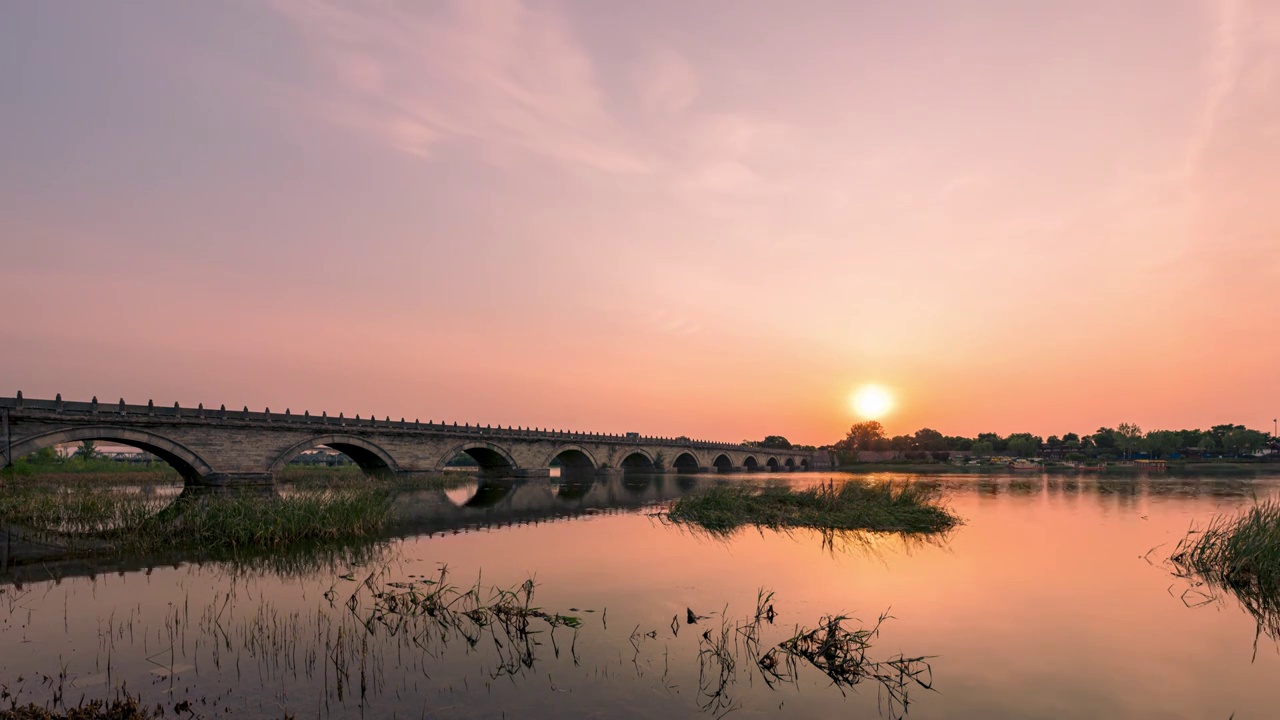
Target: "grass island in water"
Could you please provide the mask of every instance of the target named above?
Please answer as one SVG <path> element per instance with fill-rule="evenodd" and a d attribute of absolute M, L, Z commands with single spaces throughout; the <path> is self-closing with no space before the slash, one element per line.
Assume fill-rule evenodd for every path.
<path fill-rule="evenodd" d="M 783 487 L 754 488 L 742 485 L 721 485 L 683 497 L 674 503 L 665 516 L 673 522 L 696 525 L 714 533 L 728 533 L 746 525 L 771 528 L 806 528 L 822 530 L 863 530 L 893 532 L 928 533 L 946 531 L 961 521 L 939 502 L 937 488 L 914 484 L 864 483 L 850 481 L 838 486 L 833 483 L 800 490 Z"/>

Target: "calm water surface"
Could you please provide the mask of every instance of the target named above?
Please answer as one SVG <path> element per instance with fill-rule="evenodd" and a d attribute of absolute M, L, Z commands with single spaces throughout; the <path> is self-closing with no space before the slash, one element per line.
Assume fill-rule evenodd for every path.
<path fill-rule="evenodd" d="M 1275 718 L 1280 655 L 1273 639 L 1255 639 L 1257 624 L 1232 598 L 1207 599 L 1204 589 L 1173 577 L 1162 561 L 1188 527 L 1276 493 L 1280 478 L 1116 480 L 942 476 L 945 499 L 966 523 L 945 538 L 927 542 L 886 535 L 827 539 L 816 533 L 745 530 L 723 540 L 668 525 L 652 515 L 657 504 L 721 478 L 666 476 L 571 487 L 473 488 L 449 493 L 417 493 L 398 502 L 417 530 L 333 563 L 124 565 L 91 575 L 82 567 L 27 569 L 0 579 L 0 685 L 21 702 L 48 703 L 59 690 L 65 703 L 113 694 L 120 685 L 166 706 L 192 699 L 199 714 L 268 717 L 647 717 L 732 716 L 875 717 L 899 715 L 873 680 L 842 692 L 815 669 L 800 665 L 795 683 L 771 688 L 741 651 L 731 672 L 699 652 L 709 646 L 701 633 L 750 620 L 761 589 L 774 592 L 775 622 L 761 625 L 761 646 L 768 647 L 829 614 L 846 613 L 870 625 L 888 609 L 871 657 L 930 656 L 934 689 L 913 688 L 907 714 L 911 718 Z M 437 575 L 442 564 L 456 585 L 513 588 L 533 577 L 537 607 L 582 618 L 581 628 L 560 627 L 512 644 L 501 632 L 400 631 L 371 622 L 374 589 Z M 845 481 L 847 474 L 788 475 L 791 482 Z M 779 477 L 734 475 L 732 482 Z M 687 625 L 689 609 L 704 619 Z"/>

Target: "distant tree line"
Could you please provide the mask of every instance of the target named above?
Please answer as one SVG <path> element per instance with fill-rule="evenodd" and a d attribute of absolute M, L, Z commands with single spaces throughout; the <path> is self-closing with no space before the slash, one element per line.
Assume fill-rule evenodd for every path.
<path fill-rule="evenodd" d="M 1120 423 L 1116 428 L 1102 427 L 1089 436 L 1072 433 L 1045 438 L 1031 433 L 1016 433 L 1006 436 L 995 433 L 980 433 L 976 437 L 948 436 L 929 428 L 923 428 L 910 435 L 887 436 L 881 423 L 874 421 L 855 423 L 845 437 L 832 447 L 841 463 L 855 461 L 858 451 L 898 451 L 922 458 L 952 451 L 967 451 L 977 456 L 1008 455 L 1019 457 L 1049 456 L 1076 459 L 1117 459 L 1144 455 L 1154 458 L 1168 458 L 1175 455 L 1196 457 L 1217 456 L 1235 457 L 1254 454 L 1276 440 L 1271 434 L 1232 424 L 1216 425 L 1207 430 L 1156 430 L 1145 432 L 1135 423 Z"/>

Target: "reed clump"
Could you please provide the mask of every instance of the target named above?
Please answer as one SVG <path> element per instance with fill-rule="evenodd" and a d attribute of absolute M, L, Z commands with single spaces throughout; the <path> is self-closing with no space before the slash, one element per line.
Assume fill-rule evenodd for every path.
<path fill-rule="evenodd" d="M 822 530 L 862 530 L 896 532 L 927 533 L 944 531 L 958 525 L 959 519 L 940 503 L 938 488 L 909 484 L 851 482 L 838 485 L 831 483 L 800 490 L 783 487 L 754 488 L 741 485 L 722 485 L 686 496 L 676 501 L 665 515 L 672 522 L 692 524 L 714 533 L 729 533 L 745 525 L 776 529 L 807 528 Z"/>
<path fill-rule="evenodd" d="M 229 549 L 278 549 L 292 544 L 349 540 L 374 536 L 382 531 L 388 520 L 390 500 L 386 493 L 375 490 L 346 489 L 291 494 L 283 497 L 227 496 L 214 495 L 185 499 L 176 505 L 176 512 L 168 513 L 142 525 L 130 535 L 141 536 L 145 545 L 179 542 L 187 547 Z"/>
<path fill-rule="evenodd" d="M 1236 516 L 1216 516 L 1202 529 L 1193 528 L 1176 545 L 1170 559 L 1176 574 L 1186 577 L 1194 575 L 1233 594 L 1259 623 L 1259 631 L 1280 640 L 1280 499 L 1270 499 L 1258 503 Z"/>
<path fill-rule="evenodd" d="M 1193 570 L 1207 579 L 1228 587 L 1280 595 L 1280 500 L 1271 499 L 1256 504 L 1239 515 L 1214 517 L 1204 529 L 1190 531 L 1175 548 L 1170 560 L 1177 565 Z"/>

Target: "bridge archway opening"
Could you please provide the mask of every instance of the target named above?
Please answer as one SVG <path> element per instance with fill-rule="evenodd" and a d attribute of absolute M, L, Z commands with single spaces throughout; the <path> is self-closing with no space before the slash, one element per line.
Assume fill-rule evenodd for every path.
<path fill-rule="evenodd" d="M 793 458 L 787 458 L 785 461 L 784 466 L 789 469 L 793 469 L 795 466 L 795 462 Z"/>
<path fill-rule="evenodd" d="M 718 472 L 728 472 L 732 470 L 733 464 L 730 458 L 724 454 L 719 454 L 714 460 L 712 465 Z"/>
<path fill-rule="evenodd" d="M 743 467 L 748 471 L 754 472 L 758 470 L 760 466 L 758 462 L 754 456 L 747 456 L 743 462 Z"/>
<path fill-rule="evenodd" d="M 553 478 L 558 477 L 562 483 L 567 482 L 579 483 L 584 481 L 589 482 L 593 477 L 596 469 L 596 465 L 592 458 L 579 448 L 566 448 L 554 456 L 550 462 Z"/>
<path fill-rule="evenodd" d="M 301 442 L 285 451 L 271 466 L 271 470 L 280 481 L 288 482 L 292 476 L 306 474 L 321 470 L 341 472 L 344 468 L 350 472 L 361 472 L 366 475 L 384 477 L 393 475 L 397 469 L 395 462 L 386 451 L 364 438 L 340 435 L 323 435 Z"/>
<path fill-rule="evenodd" d="M 11 449 L 16 464 L 23 463 L 35 465 L 37 472 L 41 464 L 62 464 L 68 462 L 90 463 L 94 462 L 111 463 L 117 460 L 127 462 L 119 456 L 128 449 L 141 451 L 141 455 L 135 458 L 140 463 L 149 464 L 158 461 L 173 469 L 184 485 L 200 485 L 213 470 L 200 457 L 186 448 L 166 438 L 145 431 L 105 426 L 72 428 L 35 437 L 13 445 Z"/>
<path fill-rule="evenodd" d="M 641 452 L 633 452 L 624 458 L 620 463 L 620 467 L 625 474 L 652 474 L 656 472 L 657 468 L 652 458 Z"/>
<path fill-rule="evenodd" d="M 700 466 L 695 456 L 691 453 L 687 452 L 683 452 L 676 457 L 673 463 L 673 467 L 680 473 L 688 473 L 697 472 Z"/>
<path fill-rule="evenodd" d="M 771 471 L 775 471 L 779 468 L 779 464 L 777 459 L 771 456 L 766 462 L 766 467 Z"/>
<path fill-rule="evenodd" d="M 802 459 L 800 463 L 802 470 L 806 471 L 810 469 L 810 464 L 808 459 Z"/>
<path fill-rule="evenodd" d="M 515 464 L 509 455 L 504 451 L 496 447 L 485 444 L 473 444 L 459 447 L 448 456 L 442 464 L 445 470 L 468 470 L 488 476 L 512 476 L 516 468 Z"/>

